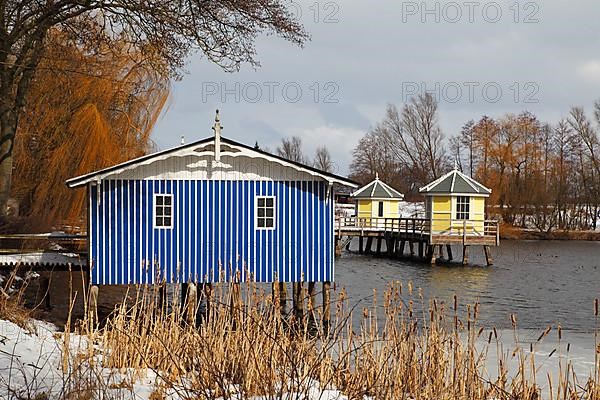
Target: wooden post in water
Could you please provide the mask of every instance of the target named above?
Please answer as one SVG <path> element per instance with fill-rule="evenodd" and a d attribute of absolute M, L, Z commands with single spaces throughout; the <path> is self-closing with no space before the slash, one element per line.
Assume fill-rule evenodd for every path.
<path fill-rule="evenodd" d="M 483 246 L 487 266 L 491 266 L 493 265 L 493 261 L 490 248 L 486 245 Z"/>
<path fill-rule="evenodd" d="M 433 245 L 432 246 L 432 250 L 431 259 L 430 261 L 431 265 L 435 265 L 438 257 L 438 250 L 439 246 Z"/>
<path fill-rule="evenodd" d="M 331 282 L 327 281 L 322 283 L 323 287 L 323 291 L 322 295 L 323 299 L 322 305 L 323 309 L 323 314 L 322 321 L 324 334 L 327 335 L 329 334 L 330 324 L 331 313 L 330 294 Z"/>
<path fill-rule="evenodd" d="M 424 242 L 420 241 L 419 240 L 418 247 L 418 255 L 419 259 L 423 260 L 424 258 Z"/>
<path fill-rule="evenodd" d="M 440 259 L 444 258 L 444 247 L 443 245 L 439 245 L 438 248 L 438 259 Z"/>
<path fill-rule="evenodd" d="M 372 254 L 372 247 L 373 237 L 369 236 L 367 239 L 366 247 L 365 251 L 370 254 L 371 252 Z"/>
<path fill-rule="evenodd" d="M 463 265 L 467 265 L 469 262 L 469 246 L 464 245 L 463 248 L 463 254 L 462 263 Z"/>
<path fill-rule="evenodd" d="M 453 255 L 451 245 L 447 244 L 449 245 L 446 245 L 447 252 L 448 256 L 448 261 L 452 261 L 453 259 Z"/>
<path fill-rule="evenodd" d="M 166 314 L 168 302 L 168 297 L 166 283 L 165 284 L 164 282 L 160 284 L 159 289 L 159 307 L 162 312 Z"/>
<path fill-rule="evenodd" d="M 205 283 L 204 286 L 204 291 L 206 306 L 206 318 L 209 319 L 211 315 L 213 303 L 213 288 L 211 283 Z"/>
<path fill-rule="evenodd" d="M 316 302 L 316 293 L 315 289 L 316 285 L 315 282 L 308 282 L 308 302 L 307 306 L 308 316 L 308 332 L 313 335 L 317 333 Z"/>
<path fill-rule="evenodd" d="M 381 250 L 382 238 L 383 237 L 379 236 L 377 238 L 377 248 L 376 253 L 377 251 L 377 256 L 380 256 L 381 254 Z"/>
<path fill-rule="evenodd" d="M 363 254 L 364 252 L 364 245 L 363 241 L 364 241 L 362 234 L 359 237 L 359 254 Z"/>
<path fill-rule="evenodd" d="M 411 241 L 409 241 L 409 247 L 410 253 L 410 257 L 413 258 L 415 254 L 414 247 L 414 243 Z"/>
<path fill-rule="evenodd" d="M 397 253 L 399 258 L 404 256 L 404 250 L 406 241 L 401 239 L 398 251 L 398 253 Z"/>
<path fill-rule="evenodd" d="M 282 315 L 287 315 L 287 284 L 284 282 L 280 282 L 279 285 L 279 295 L 280 307 Z"/>
<path fill-rule="evenodd" d="M 303 321 L 304 313 L 304 298 L 303 287 L 302 282 L 294 282 L 293 285 L 293 304 L 294 316 L 296 320 L 296 324 L 302 329 L 301 325 Z"/>

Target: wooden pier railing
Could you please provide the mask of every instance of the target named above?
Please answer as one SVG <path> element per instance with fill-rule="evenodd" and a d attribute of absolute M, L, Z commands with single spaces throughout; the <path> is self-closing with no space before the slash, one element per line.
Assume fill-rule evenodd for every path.
<path fill-rule="evenodd" d="M 338 217 L 335 222 L 335 230 L 338 237 L 347 236 L 371 236 L 385 234 L 393 234 L 415 239 L 426 240 L 431 244 L 467 243 L 478 244 L 499 245 L 499 222 L 495 220 L 476 221 L 472 220 L 409 218 L 348 217 Z"/>

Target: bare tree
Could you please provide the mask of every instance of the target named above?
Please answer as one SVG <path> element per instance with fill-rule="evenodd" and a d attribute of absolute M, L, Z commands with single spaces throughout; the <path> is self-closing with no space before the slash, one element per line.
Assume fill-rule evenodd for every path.
<path fill-rule="evenodd" d="M 258 65 L 254 41 L 261 32 L 273 33 L 301 46 L 308 37 L 301 25 L 295 20 L 287 3 L 282 0 L 263 1 L 259 0 L 191 0 L 184 2 L 157 0 L 76 0 L 44 1 L 0 0 L 0 217 L 5 215 L 7 201 L 10 193 L 13 163 L 13 148 L 20 114 L 25 106 L 31 82 L 43 57 L 49 32 L 56 30 L 67 31 L 76 35 L 74 43 L 95 46 L 102 51 L 110 51 L 110 40 L 117 38 L 142 52 L 150 60 L 157 60 L 155 67 L 168 75 L 178 76 L 189 54 L 199 51 L 208 59 L 228 71 L 235 71 L 244 63 Z"/>
<path fill-rule="evenodd" d="M 414 173 L 415 183 L 424 184 L 439 177 L 448 164 L 446 153 L 443 144 L 443 136 L 438 123 L 437 103 L 431 93 L 414 97 L 405 105 L 400 113 L 395 105 L 389 105 L 386 116 L 380 128 L 387 131 L 386 137 L 390 141 L 389 145 L 394 152 L 398 162 Z"/>
<path fill-rule="evenodd" d="M 306 163 L 306 159 L 303 153 L 302 148 L 302 140 L 298 136 L 294 136 L 290 138 L 282 138 L 281 145 L 277 147 L 277 154 L 291 161 L 302 163 Z"/>
<path fill-rule="evenodd" d="M 325 146 L 321 146 L 317 148 L 313 165 L 317 168 L 323 171 L 328 172 L 333 172 L 333 163 L 330 154 L 328 150 Z"/>

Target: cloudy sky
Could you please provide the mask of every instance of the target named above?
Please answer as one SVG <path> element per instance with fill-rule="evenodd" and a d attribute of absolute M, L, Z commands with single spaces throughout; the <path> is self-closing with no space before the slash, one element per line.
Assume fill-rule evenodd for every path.
<path fill-rule="evenodd" d="M 249 144 L 258 143 L 273 150 L 283 137 L 295 135 L 302 137 L 306 154 L 312 156 L 317 146 L 324 145 L 330 148 L 338 173 L 347 174 L 352 151 L 359 139 L 382 118 L 388 103 L 400 105 L 416 93 L 432 92 L 440 103 L 440 124 L 447 138 L 458 133 L 464 122 L 484 115 L 499 116 L 509 112 L 532 111 L 543 121 L 554 122 L 566 116 L 571 106 L 580 105 L 591 111 L 592 103 L 600 97 L 600 2 L 596 0 L 490 1 L 427 2 L 388 0 L 362 1 L 297 0 L 292 5 L 313 39 L 303 48 L 298 48 L 276 37 L 261 37 L 257 42 L 258 57 L 263 67 L 255 70 L 247 66 L 237 73 L 226 73 L 198 56 L 190 59 L 184 79 L 173 84 L 171 99 L 154 133 L 154 139 L 160 149 L 176 146 L 184 135 L 187 142 L 210 136 L 215 109 L 221 109 L 224 136 Z"/>

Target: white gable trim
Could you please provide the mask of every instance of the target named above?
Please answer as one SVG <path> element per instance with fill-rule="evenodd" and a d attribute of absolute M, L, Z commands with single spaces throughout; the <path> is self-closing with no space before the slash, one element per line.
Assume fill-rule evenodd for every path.
<path fill-rule="evenodd" d="M 72 188 L 85 185 L 91 182 L 97 182 L 106 179 L 119 179 L 119 175 L 154 163 L 158 161 L 162 161 L 174 158 L 190 157 L 207 158 L 213 162 L 216 170 L 223 162 L 214 160 L 214 150 L 209 146 L 214 145 L 214 141 L 210 138 L 205 140 L 176 148 L 148 155 L 108 168 L 67 180 L 67 185 Z M 330 183 L 338 183 L 346 186 L 357 187 L 355 183 L 347 179 L 279 158 L 265 153 L 252 150 L 222 137 L 221 153 L 221 160 L 226 157 L 236 158 L 239 157 L 246 157 L 252 159 L 260 159 L 288 168 L 315 178 L 324 180 Z M 227 150 L 228 146 L 236 151 Z"/>

